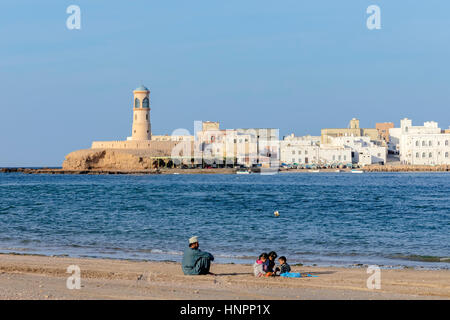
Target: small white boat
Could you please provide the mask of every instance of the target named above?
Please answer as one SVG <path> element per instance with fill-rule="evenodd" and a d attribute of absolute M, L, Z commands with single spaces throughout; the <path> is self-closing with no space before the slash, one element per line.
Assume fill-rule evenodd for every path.
<path fill-rule="evenodd" d="M 237 173 L 235 174 L 250 174 L 250 171 L 246 170 L 239 170 L 235 172 Z"/>
<path fill-rule="evenodd" d="M 364 173 L 364 171 L 362 170 L 352 169 L 351 172 L 354 173 Z"/>
<path fill-rule="evenodd" d="M 318 168 L 317 170 L 311 169 L 313 170 L 309 170 L 309 172 L 314 173 L 319 173 L 320 171 Z"/>

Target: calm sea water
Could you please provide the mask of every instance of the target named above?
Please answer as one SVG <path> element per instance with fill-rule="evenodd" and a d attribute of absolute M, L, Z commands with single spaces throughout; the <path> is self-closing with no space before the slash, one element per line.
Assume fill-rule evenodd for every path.
<path fill-rule="evenodd" d="M 97 176 L 81 175 L 30 175 L 12 173 L 0 175 L 0 252 L 7 252 L 146 260 L 180 260 L 188 238 L 193 235 L 199 235 L 201 248 L 214 254 L 218 262 L 252 262 L 259 253 L 272 250 L 288 257 L 288 262 L 323 265 L 377 264 L 387 266 L 412 266 L 450 269 L 450 173 L 374 173 L 370 174 L 330 173 L 279 174 L 270 176 L 258 175 L 140 175 Z M 272 214 L 276 209 L 281 213 L 278 218 Z"/>

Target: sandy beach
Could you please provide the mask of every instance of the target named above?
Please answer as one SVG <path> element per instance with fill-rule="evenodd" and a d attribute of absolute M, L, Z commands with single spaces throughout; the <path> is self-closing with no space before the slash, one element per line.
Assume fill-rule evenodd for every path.
<path fill-rule="evenodd" d="M 252 273 L 252 266 L 239 264 L 213 264 L 212 270 L 217 276 L 183 276 L 179 262 L 142 262 L 119 260 L 55 257 L 0 254 L 0 299 L 191 299 L 195 300 L 206 299 L 380 299 L 450 299 L 450 270 L 419 270 L 409 269 L 381 270 L 381 289 L 368 289 L 366 283 L 369 276 L 366 272 L 366 268 L 350 268 L 293 266 L 293 271 L 302 273 L 307 272 L 318 277 L 307 277 L 298 279 L 272 278 L 255 278 Z M 71 275 L 66 272 L 69 265 L 78 265 L 81 270 L 81 288 L 69 290 L 66 286 L 67 278 Z"/>

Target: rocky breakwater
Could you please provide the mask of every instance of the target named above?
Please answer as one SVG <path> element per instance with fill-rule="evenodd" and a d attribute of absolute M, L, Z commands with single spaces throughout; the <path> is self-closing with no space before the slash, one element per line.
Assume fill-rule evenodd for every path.
<path fill-rule="evenodd" d="M 450 165 L 394 165 L 367 165 L 369 166 L 364 166 L 363 170 L 366 172 L 441 172 L 450 171 Z"/>

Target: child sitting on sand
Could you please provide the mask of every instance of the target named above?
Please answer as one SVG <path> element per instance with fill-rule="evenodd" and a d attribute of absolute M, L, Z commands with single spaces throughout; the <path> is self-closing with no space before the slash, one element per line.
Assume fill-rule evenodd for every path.
<path fill-rule="evenodd" d="M 277 257 L 277 253 L 273 251 L 272 251 L 268 253 L 268 258 L 264 264 L 265 266 L 265 271 L 268 272 L 273 273 L 277 271 L 278 270 L 274 270 L 275 264 L 275 260 Z"/>
<path fill-rule="evenodd" d="M 287 273 L 291 271 L 291 267 L 290 266 L 287 262 L 287 260 L 285 256 L 281 256 L 278 260 L 280 264 L 280 274 Z"/>
<path fill-rule="evenodd" d="M 267 253 L 262 253 L 258 258 L 254 264 L 253 266 L 254 270 L 254 274 L 256 278 L 257 277 L 267 276 L 267 274 L 272 274 L 269 272 L 267 272 L 266 266 L 265 264 L 268 259 L 268 257 Z"/>

